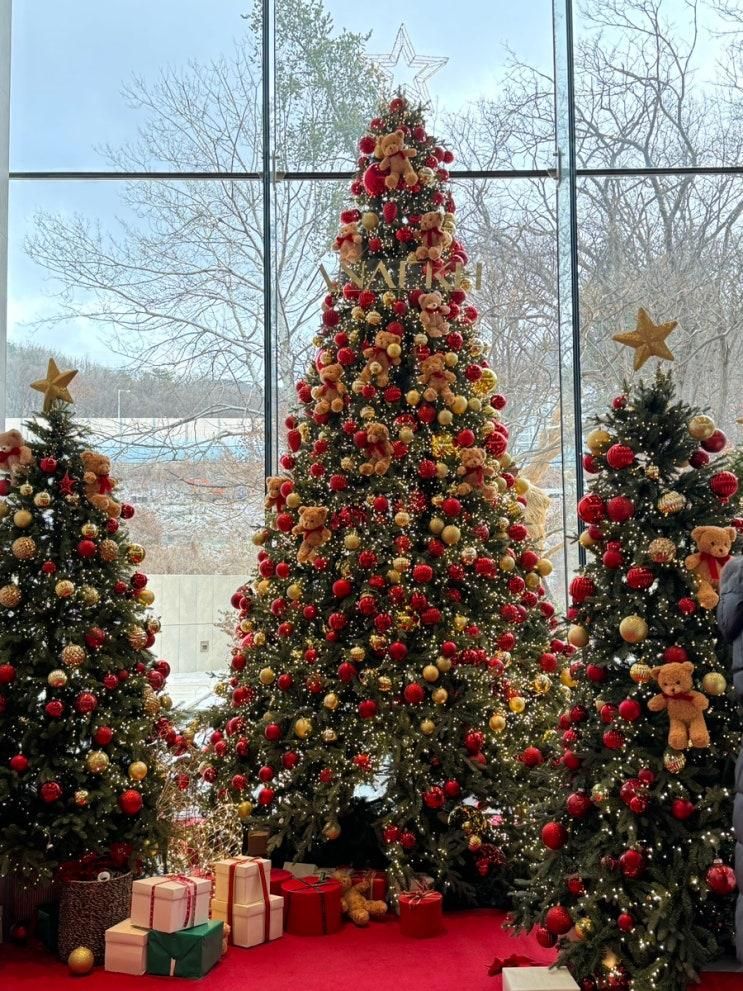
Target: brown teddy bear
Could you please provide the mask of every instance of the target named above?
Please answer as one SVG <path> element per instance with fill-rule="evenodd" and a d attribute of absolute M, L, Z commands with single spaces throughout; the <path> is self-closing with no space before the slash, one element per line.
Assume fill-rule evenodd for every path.
<path fill-rule="evenodd" d="M 417 150 L 406 147 L 404 142 L 405 134 L 400 129 L 379 137 L 374 155 L 381 160 L 378 167 L 380 172 L 389 172 L 385 179 L 385 185 L 387 189 L 396 189 L 402 179 L 408 187 L 414 186 L 418 181 L 418 177 L 411 165 L 409 159 L 416 156 Z"/>
<path fill-rule="evenodd" d="M 655 713 L 667 709 L 670 723 L 668 737 L 668 745 L 673 749 L 682 750 L 688 745 L 697 748 L 709 747 L 710 738 L 703 713 L 709 704 L 707 697 L 701 692 L 694 690 L 692 676 L 694 665 L 688 662 L 669 662 L 653 669 L 651 673 L 661 689 L 661 693 L 648 700 L 648 708 Z"/>
<path fill-rule="evenodd" d="M 457 475 L 463 479 L 457 486 L 457 493 L 461 495 L 468 495 L 474 490 L 480 490 L 486 499 L 491 500 L 496 496 L 496 489 L 487 483 L 487 480 L 496 476 L 496 471 L 492 466 L 487 464 L 486 452 L 482 448 L 476 447 L 462 448 L 460 452 L 460 464 L 457 470 Z"/>
<path fill-rule="evenodd" d="M 456 375 L 446 368 L 444 357 L 441 353 L 434 353 L 428 357 L 421 363 L 420 372 L 418 379 L 419 383 L 425 387 L 424 398 L 429 402 L 434 402 L 440 396 L 447 405 L 454 402 L 455 396 L 451 389 L 451 384 L 456 381 Z"/>
<path fill-rule="evenodd" d="M 442 228 L 443 216 L 439 211 L 429 211 L 421 215 L 418 237 L 420 243 L 415 253 L 417 261 L 432 260 L 437 260 L 441 257 L 442 253 L 452 242 L 452 235 Z"/>
<path fill-rule="evenodd" d="M 25 443 L 22 434 L 16 428 L 0 433 L 0 471 L 4 470 L 10 473 L 11 477 L 15 478 L 22 474 L 24 469 L 34 463 L 33 453 Z"/>
<path fill-rule="evenodd" d="M 551 502 L 549 495 L 543 489 L 531 483 L 524 496 L 525 506 L 522 521 L 526 525 L 530 540 L 534 545 L 536 550 L 543 550 L 547 532 L 547 517 Z"/>
<path fill-rule="evenodd" d="M 400 357 L 401 349 L 399 335 L 383 330 L 376 333 L 374 344 L 364 349 L 363 354 L 368 362 L 358 378 L 364 385 L 374 380 L 378 386 L 383 387 L 389 385 L 389 371 L 391 367 L 400 365 Z"/>
<path fill-rule="evenodd" d="M 393 449 L 389 439 L 389 430 L 383 423 L 371 422 L 365 429 L 367 439 L 365 450 L 367 461 L 359 467 L 362 475 L 384 475 L 389 470 Z"/>
<path fill-rule="evenodd" d="M 119 518 L 121 511 L 121 506 L 111 495 L 117 485 L 116 480 L 110 477 L 111 464 L 109 458 L 97 452 L 86 450 L 80 454 L 84 469 L 83 479 L 85 496 L 94 507 L 111 518 Z"/>
<path fill-rule="evenodd" d="M 704 609 L 714 609 L 719 601 L 718 589 L 721 571 L 730 558 L 730 550 L 736 539 L 737 533 L 733 527 L 699 526 L 692 529 L 691 536 L 697 546 L 697 551 L 685 557 L 685 567 L 694 574 L 697 581 L 696 599 Z"/>
<path fill-rule="evenodd" d="M 343 381 L 343 367 L 338 363 L 332 363 L 322 367 L 319 371 L 319 376 L 322 384 L 314 387 L 311 393 L 316 402 L 314 409 L 315 415 L 324 415 L 330 412 L 341 412 L 344 407 L 344 397 L 347 393 L 347 388 Z"/>
<path fill-rule="evenodd" d="M 283 476 L 268 476 L 266 479 L 266 495 L 264 503 L 266 509 L 270 511 L 280 512 L 284 509 L 286 500 L 281 491 L 281 487 L 288 479 Z"/>
<path fill-rule="evenodd" d="M 356 926 L 367 926 L 370 919 L 381 919 L 387 912 L 387 905 L 385 901 L 367 899 L 365 896 L 369 889 L 370 881 L 366 878 L 354 884 L 348 871 L 337 870 L 332 876 L 341 883 L 343 889 L 341 902 L 343 911 Z"/>
<path fill-rule="evenodd" d="M 299 522 L 292 530 L 292 534 L 302 536 L 302 542 L 297 552 L 297 562 L 301 564 L 314 561 L 318 556 L 318 549 L 330 539 L 331 531 L 324 525 L 328 515 L 328 509 L 324 507 L 311 506 L 309 507 L 299 507 Z"/>
<path fill-rule="evenodd" d="M 345 264 L 352 264 L 357 262 L 361 259 L 362 253 L 362 237 L 359 231 L 357 222 L 352 222 L 342 225 L 333 245 L 333 250 L 338 251 L 340 256 L 340 260 Z"/>
<path fill-rule="evenodd" d="M 435 291 L 421 294 L 418 301 L 421 312 L 420 316 L 421 324 L 430 338 L 440 338 L 449 331 L 449 323 L 445 318 L 450 314 L 450 307 L 444 301 L 440 292 Z"/>

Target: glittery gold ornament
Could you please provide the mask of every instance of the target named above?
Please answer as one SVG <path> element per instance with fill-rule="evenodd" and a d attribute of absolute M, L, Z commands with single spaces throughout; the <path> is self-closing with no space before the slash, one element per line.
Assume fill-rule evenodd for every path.
<path fill-rule="evenodd" d="M 301 717 L 294 722 L 294 732 L 297 737 L 301 739 L 304 739 L 310 736 L 313 730 L 313 726 L 310 720 L 303 717 Z"/>
<path fill-rule="evenodd" d="M 119 546 L 114 540 L 108 539 L 104 539 L 99 546 L 99 554 L 102 560 L 106 562 L 111 562 L 117 560 L 119 553 Z"/>
<path fill-rule="evenodd" d="M 97 589 L 89 585 L 83 585 L 80 590 L 80 598 L 85 606 L 91 606 L 97 605 L 100 599 L 100 595 Z"/>
<path fill-rule="evenodd" d="M 83 664 L 86 659 L 86 651 L 80 645 L 74 644 L 68 644 L 62 650 L 60 656 L 63 663 L 69 667 L 77 667 Z"/>
<path fill-rule="evenodd" d="M 265 686 L 272 684 L 276 677 L 274 670 L 270 667 L 264 667 L 259 672 L 258 678 L 261 684 Z"/>
<path fill-rule="evenodd" d="M 147 641 L 147 632 L 140 626 L 137 625 L 130 627 L 127 633 L 127 639 L 131 647 L 135 650 L 142 650 L 146 647 Z"/>
<path fill-rule="evenodd" d="M 469 622 L 468 618 L 465 615 L 457 614 L 454 618 L 453 624 L 455 629 L 460 632 L 463 631 Z"/>
<path fill-rule="evenodd" d="M 71 580 L 59 580 L 55 585 L 55 595 L 60 598 L 69 598 L 75 593 L 75 585 Z"/>
<path fill-rule="evenodd" d="M 149 686 L 146 686 L 143 696 L 143 707 L 146 714 L 150 716 L 154 716 L 158 715 L 160 708 L 159 701 L 153 690 L 146 691 Z"/>
<path fill-rule="evenodd" d="M 86 758 L 86 767 L 88 771 L 94 774 L 103 774 L 109 766 L 109 759 L 107 754 L 102 751 L 90 751 Z"/>
<path fill-rule="evenodd" d="M 375 651 L 382 650 L 386 647 L 387 643 L 387 638 L 379 634 L 372 634 L 369 638 L 370 645 Z"/>
<path fill-rule="evenodd" d="M 70 973 L 76 976 L 82 976 L 91 972 L 95 963 L 95 959 L 92 950 L 84 946 L 80 946 L 71 951 L 67 959 L 67 963 Z"/>
<path fill-rule="evenodd" d="M 47 677 L 48 684 L 53 688 L 62 688 L 68 683 L 68 675 L 62 669 L 53 669 Z"/>
<path fill-rule="evenodd" d="M 37 549 L 35 541 L 30 537 L 20 537 L 13 541 L 11 545 L 11 552 L 18 560 L 27 560 L 31 559 L 36 555 Z"/>
<path fill-rule="evenodd" d="M 454 447 L 453 438 L 451 434 L 447 432 L 441 432 L 434 435 L 431 440 L 431 450 L 432 454 L 435 459 L 446 457 L 454 454 Z"/>
<path fill-rule="evenodd" d="M 166 710 L 170 710 L 173 705 L 172 697 L 167 694 L 161 694 L 158 698 L 161 709 Z"/>
<path fill-rule="evenodd" d="M 341 834 L 341 828 L 338 822 L 334 821 L 325 824 L 322 830 L 323 835 L 327 841 L 336 841 Z"/>
<path fill-rule="evenodd" d="M 52 497 L 50 493 L 46 491 L 40 491 L 34 497 L 34 504 L 39 508 L 47 508 L 51 505 Z"/>
<path fill-rule="evenodd" d="M 435 731 L 435 723 L 430 719 L 424 719 L 420 722 L 419 727 L 421 731 L 424 735 L 432 735 Z"/>
<path fill-rule="evenodd" d="M 533 681 L 533 689 L 538 694 L 545 694 L 549 692 L 552 686 L 552 682 L 548 675 L 544 674 L 538 674 Z"/>
<path fill-rule="evenodd" d="M 73 798 L 74 804 L 78 807 L 86 807 L 89 803 L 89 791 L 85 789 L 79 789 L 74 792 Z"/>
<path fill-rule="evenodd" d="M 477 549 L 468 545 L 462 549 L 460 556 L 463 563 L 469 565 L 473 564 L 477 557 Z"/>
<path fill-rule="evenodd" d="M 423 667 L 422 673 L 424 680 L 430 683 L 437 681 L 440 677 L 440 673 L 437 667 L 431 663 Z"/>
<path fill-rule="evenodd" d="M 404 632 L 408 632 L 416 628 L 418 621 L 418 617 L 410 609 L 406 608 L 395 613 L 395 624 L 398 629 Z"/>
<path fill-rule="evenodd" d="M 146 763 L 140 760 L 141 761 L 135 761 L 129 764 L 128 771 L 129 778 L 134 781 L 140 781 L 144 780 L 148 773 L 148 767 Z"/>
<path fill-rule="evenodd" d="M 74 492 L 65 496 L 65 502 L 70 505 L 76 506 L 79 505 L 80 499 L 80 495 Z"/>
<path fill-rule="evenodd" d="M 651 668 L 647 664 L 640 662 L 634 662 L 630 668 L 630 678 L 637 684 L 645 684 L 652 680 Z"/>
<path fill-rule="evenodd" d="M 27 482 L 20 485 L 19 490 L 20 494 L 25 497 L 31 496 L 33 493 L 33 488 L 31 484 Z"/>
<path fill-rule="evenodd" d="M 711 672 L 704 675 L 702 682 L 702 689 L 706 694 L 714 696 L 720 696 L 724 694 L 727 688 L 727 683 L 725 678 L 720 672 Z"/>
<path fill-rule="evenodd" d="M 672 774 L 678 774 L 683 770 L 686 764 L 686 758 L 682 751 L 667 750 L 664 754 L 663 759 L 664 766 L 667 771 Z"/>
<path fill-rule="evenodd" d="M 401 528 L 406 527 L 410 524 L 410 514 L 404 511 L 399 511 L 401 512 L 396 513 L 393 519 L 396 526 Z"/>
<path fill-rule="evenodd" d="M 6 500 L 0 500 L 0 519 L 6 518 L 9 514 L 9 506 Z"/>
<path fill-rule="evenodd" d="M 98 535 L 99 529 L 96 524 L 91 522 L 86 522 L 81 528 L 81 534 L 85 537 L 91 539 L 95 539 Z"/>
<path fill-rule="evenodd" d="M 647 623 L 642 617 L 633 614 L 623 618 L 619 625 L 619 631 L 620 635 L 625 642 L 632 644 L 636 644 L 645 640 L 649 632 Z"/>
<path fill-rule="evenodd" d="M 516 566 L 515 559 L 511 555 L 505 554 L 499 560 L 499 569 L 505 572 L 510 572 L 514 570 Z"/>
<path fill-rule="evenodd" d="M 445 704 L 448 698 L 448 693 L 446 689 L 442 687 L 437 687 L 439 688 L 434 689 L 431 696 L 433 702 L 438 705 L 442 705 Z"/>
<path fill-rule="evenodd" d="M 506 729 L 507 722 L 506 717 L 501 713 L 493 713 L 489 720 L 489 728 L 494 732 L 499 733 Z"/>
<path fill-rule="evenodd" d="M 253 804 L 249 801 L 241 801 L 237 806 L 237 811 L 238 817 L 242 820 L 249 818 L 251 816 L 253 809 Z"/>
<path fill-rule="evenodd" d="M 596 783 L 591 790 L 591 800 L 596 804 L 600 804 L 604 802 L 610 789 L 603 783 Z"/>
<path fill-rule="evenodd" d="M 339 703 L 339 699 L 337 693 L 331 692 L 326 694 L 323 700 L 324 707 L 331 711 L 336 709 Z"/>
<path fill-rule="evenodd" d="M 578 939 L 582 941 L 587 939 L 593 931 L 593 924 L 590 918 L 586 917 L 582 917 L 577 920 L 575 924 L 575 932 Z"/>
<path fill-rule="evenodd" d="M 136 598 L 143 606 L 149 606 L 153 604 L 155 600 L 155 593 L 149 588 L 144 588 L 137 591 Z"/>
<path fill-rule="evenodd" d="M 287 587 L 287 594 L 288 598 L 294 601 L 301 599 L 302 595 L 302 588 L 301 584 L 297 583 L 293 583 Z"/>
<path fill-rule="evenodd" d="M 129 545 L 126 550 L 126 557 L 129 564 L 138 565 L 145 559 L 146 554 L 145 549 L 140 545 L 135 543 Z"/>
<path fill-rule="evenodd" d="M 588 631 L 583 625 L 574 624 L 569 627 L 567 640 L 573 646 L 579 648 L 585 647 L 589 640 L 589 635 Z"/>
<path fill-rule="evenodd" d="M 483 842 L 481 837 L 477 834 L 471 834 L 468 839 L 468 848 L 471 852 L 475 852 L 481 848 Z"/>
<path fill-rule="evenodd" d="M 448 672 L 452 668 L 452 663 L 450 658 L 442 656 L 439 656 L 436 661 L 436 665 L 441 672 L 444 673 Z"/>
<path fill-rule="evenodd" d="M 611 445 L 613 440 L 612 435 L 602 428 L 597 428 L 590 432 L 586 438 L 586 444 L 592 455 L 600 455 Z"/>
<path fill-rule="evenodd" d="M 667 516 L 681 511 L 686 505 L 686 500 L 685 496 L 678 492 L 673 490 L 664 493 L 660 496 L 657 503 L 657 507 L 660 512 Z"/>
<path fill-rule="evenodd" d="M 254 638 L 254 642 L 255 646 L 260 647 L 265 645 L 266 641 L 266 635 L 264 631 L 260 630 L 255 633 Z"/>
<path fill-rule="evenodd" d="M 661 564 L 666 563 L 670 563 L 675 560 L 677 549 L 673 541 L 665 537 L 660 537 L 652 540 L 648 546 L 648 554 L 652 562 Z"/>
<path fill-rule="evenodd" d="M 689 434 L 695 439 L 701 441 L 708 439 L 714 432 L 716 428 L 714 420 L 709 416 L 700 414 L 695 416 L 689 421 L 688 428 Z"/>
<path fill-rule="evenodd" d="M 16 527 L 22 529 L 28 528 L 33 523 L 33 517 L 30 511 L 23 509 L 19 509 L 14 513 L 13 522 Z"/>
<path fill-rule="evenodd" d="M 333 742 L 337 740 L 337 734 L 335 730 L 331 729 L 326 729 L 322 731 L 322 738 L 324 742 L 329 743 Z"/>
<path fill-rule="evenodd" d="M 660 470 L 657 465 L 652 464 L 648 464 L 644 469 L 644 473 L 646 477 L 652 480 L 658 480 L 660 476 Z"/>
<path fill-rule="evenodd" d="M 358 662 L 363 660 L 365 656 L 365 651 L 363 647 L 355 646 L 350 649 L 349 654 L 352 661 Z"/>
<path fill-rule="evenodd" d="M 11 609 L 15 608 L 22 600 L 22 594 L 20 588 L 14 584 L 8 584 L 0 588 L 0 606 Z"/>
<path fill-rule="evenodd" d="M 359 535 L 356 531 L 352 531 L 344 536 L 344 546 L 350 550 L 356 550 L 360 546 L 361 540 Z"/>
<path fill-rule="evenodd" d="M 526 702 L 524 698 L 520 696 L 513 696 L 508 701 L 508 705 L 511 712 L 518 714 L 522 713 L 525 710 Z"/>

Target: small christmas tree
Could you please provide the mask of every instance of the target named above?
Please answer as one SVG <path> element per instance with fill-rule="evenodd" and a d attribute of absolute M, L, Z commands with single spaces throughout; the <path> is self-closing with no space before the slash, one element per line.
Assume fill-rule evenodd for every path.
<path fill-rule="evenodd" d="M 717 639 L 715 582 L 741 522 L 732 519 L 737 480 L 721 463 L 709 459 L 725 446 L 725 438 L 708 416 L 675 398 L 672 377 L 659 371 L 653 380 L 624 390 L 588 437 L 585 470 L 595 478 L 577 508 L 587 527 L 580 540 L 594 558 L 571 583 L 570 640 L 583 651 L 571 666 L 577 688 L 558 725 L 565 751 L 555 767 L 546 771 L 548 800 L 540 825 L 543 856 L 517 898 L 517 921 L 526 929 L 538 923 L 537 936 L 542 945 L 560 944 L 560 960 L 572 970 L 582 990 L 682 991 L 694 980 L 700 966 L 720 953 L 732 934 L 735 876 L 730 867 L 733 769 L 741 731 L 732 689 L 726 685 L 727 647 Z M 636 333 L 621 336 L 635 347 L 653 341 L 641 319 Z"/>
<path fill-rule="evenodd" d="M 550 606 L 542 580 L 552 566 L 530 548 L 521 505 L 529 484 L 513 473 L 500 411 L 505 404 L 474 329 L 479 314 L 467 299 L 466 252 L 456 236 L 455 210 L 446 167 L 454 158 L 427 133 L 421 110 L 397 96 L 373 122 L 360 143 L 359 173 L 350 186 L 356 205 L 343 212 L 336 245 L 343 269 L 325 298 L 315 361 L 297 387 L 300 409 L 286 420 L 289 451 L 279 460 L 285 474 L 267 479 L 267 526 L 254 537 L 260 549 L 257 581 L 234 595 L 240 623 L 223 705 L 215 715 L 204 776 L 237 802 L 243 817 L 270 821 L 276 844 L 289 839 L 300 855 L 319 842 L 336 840 L 355 789 L 373 784 L 384 799 L 377 831 L 396 881 L 403 883 L 413 870 L 425 870 L 444 889 L 460 882 L 468 845 L 482 874 L 502 857 L 449 814 L 465 799 L 487 801 L 494 793 L 508 814 L 514 806 L 513 757 L 503 742 L 529 705 L 542 705 L 552 681 L 530 687 L 549 641 Z"/>
<path fill-rule="evenodd" d="M 155 809 L 161 781 L 157 765 L 158 737 L 175 740 L 176 734 L 160 710 L 170 702 L 161 692 L 170 667 L 148 652 L 160 624 L 144 610 L 154 600 L 143 572 L 133 570 L 146 556 L 143 547 L 129 541 L 123 521 L 133 515 L 133 508 L 116 500 L 107 458 L 86 448 L 85 432 L 71 417 L 69 384 L 76 372 L 60 372 L 51 360 L 46 378 L 32 385 L 45 394 L 44 412 L 26 425 L 37 439 L 26 441 L 17 429 L 0 434 L 0 464 L 6 472 L 0 486 L 0 574 L 0 873 L 12 872 L 29 879 L 47 875 L 56 865 L 91 854 L 103 855 L 123 867 L 132 854 L 156 855 L 159 829 Z"/>

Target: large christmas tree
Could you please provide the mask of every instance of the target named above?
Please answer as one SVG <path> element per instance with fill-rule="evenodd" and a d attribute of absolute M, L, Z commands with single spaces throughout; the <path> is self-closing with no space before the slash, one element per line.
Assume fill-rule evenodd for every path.
<path fill-rule="evenodd" d="M 427 133 L 421 110 L 398 96 L 373 121 L 360 142 L 359 173 L 350 186 L 355 205 L 342 213 L 337 245 L 342 271 L 325 298 L 315 360 L 297 388 L 300 409 L 286 420 L 289 451 L 279 460 L 284 474 L 267 479 L 267 525 L 253 538 L 260 548 L 257 580 L 233 598 L 240 617 L 224 704 L 216 715 L 203 772 L 220 793 L 238 800 L 242 816 L 270 821 L 276 844 L 288 838 L 300 854 L 319 842 L 336 840 L 355 789 L 372 783 L 381 794 L 378 834 L 397 881 L 422 868 L 444 887 L 457 883 L 468 845 L 475 854 L 481 875 L 502 855 L 451 812 L 466 798 L 484 801 L 497 793 L 499 809 L 517 806 L 508 728 L 551 694 L 552 680 L 537 664 L 549 645 L 550 606 L 542 580 L 552 567 L 529 547 L 522 513 L 528 483 L 509 471 L 508 432 L 499 415 L 505 403 L 475 332 L 478 312 L 468 300 L 467 254 L 457 237 L 447 166 L 454 158 Z"/>
<path fill-rule="evenodd" d="M 75 372 L 60 372 L 52 360 L 46 377 L 32 386 L 45 393 L 44 412 L 26 424 L 34 440 L 13 429 L 0 435 L 0 535 L 0 874 L 11 872 L 30 880 L 46 875 L 58 864 L 96 853 L 123 867 L 133 855 L 156 855 L 160 828 L 155 808 L 161 783 L 156 761 L 161 738 L 175 739 L 175 733 L 160 708 L 170 703 L 162 691 L 170 667 L 148 652 L 160 624 L 144 610 L 153 599 L 145 574 L 133 568 L 145 558 L 144 548 L 129 540 L 123 520 L 131 517 L 134 508 L 117 500 L 107 458 L 87 448 L 85 432 L 71 417 L 69 384 Z"/>
<path fill-rule="evenodd" d="M 559 941 L 561 961 L 572 969 L 582 990 L 682 991 L 693 981 L 700 966 L 722 952 L 732 930 L 734 876 L 730 868 L 733 768 L 741 731 L 731 686 L 726 685 L 727 649 L 717 637 L 715 580 L 736 537 L 735 503 L 736 479 L 715 456 L 726 440 L 708 416 L 675 398 L 672 377 L 659 371 L 655 378 L 626 389 L 588 435 L 584 469 L 594 477 L 577 510 L 587 526 L 580 539 L 594 557 L 571 584 L 570 639 L 583 649 L 571 669 L 578 686 L 558 725 L 565 751 L 556 767 L 547 771 L 547 802 L 540 822 L 543 857 L 517 897 L 519 923 L 527 928 L 537 922 L 537 937 L 547 946 Z M 642 310 L 637 331 L 617 338 L 636 347 L 639 366 L 669 334 L 672 324 L 655 326 Z"/>

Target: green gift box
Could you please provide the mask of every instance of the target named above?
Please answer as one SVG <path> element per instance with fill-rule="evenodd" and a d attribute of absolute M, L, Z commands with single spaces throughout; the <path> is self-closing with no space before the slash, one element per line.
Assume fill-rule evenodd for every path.
<path fill-rule="evenodd" d="M 37 923 L 37 933 L 46 949 L 56 954 L 57 950 L 59 923 L 59 903 L 44 903 L 38 908 Z"/>
<path fill-rule="evenodd" d="M 154 975 L 196 978 L 204 976 L 220 959 L 223 933 L 223 921 L 212 920 L 202 925 L 172 933 L 166 933 L 150 930 L 147 952 L 147 973 Z"/>

